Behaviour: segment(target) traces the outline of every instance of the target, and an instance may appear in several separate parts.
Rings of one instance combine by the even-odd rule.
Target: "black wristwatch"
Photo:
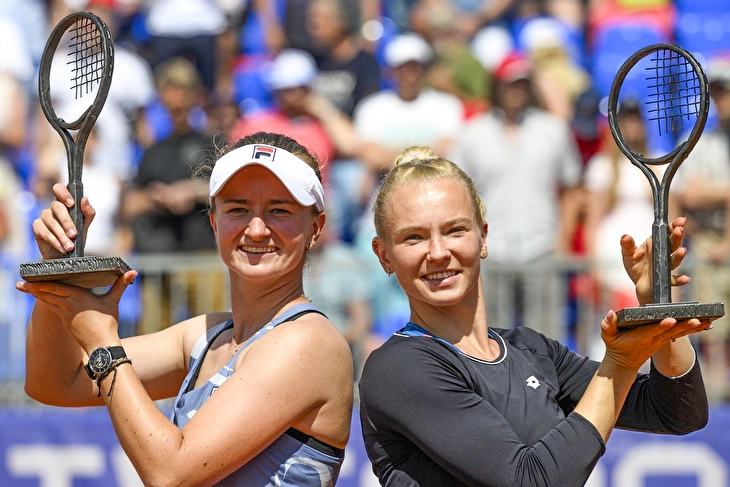
[[[123,347],[119,346],[112,346],[110,347],[102,347],[94,349],[89,356],[89,361],[84,367],[87,373],[92,380],[96,380],[101,376],[108,371],[114,362],[120,359],[126,359],[127,357]]]

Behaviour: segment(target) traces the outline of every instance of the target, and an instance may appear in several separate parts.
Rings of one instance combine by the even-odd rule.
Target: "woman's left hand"
[[[606,357],[611,359],[613,363],[623,368],[637,370],[651,357],[665,345],[692,334],[702,331],[712,325],[708,320],[702,321],[696,318],[679,321],[673,318],[666,318],[660,322],[642,325],[630,329],[617,327],[617,314],[613,311],[609,311],[601,323],[601,336],[606,345]],[[684,366],[679,363],[680,369]]]
[[[624,235],[621,239],[621,249],[625,270],[635,285],[637,298],[641,304],[647,304],[653,302],[652,263],[652,237],[647,238],[638,248],[630,235]],[[680,217],[670,223],[669,228],[670,235],[671,269],[677,268],[686,255],[687,249],[682,246],[686,218]],[[671,276],[670,282],[671,286],[680,286],[688,283],[691,279],[685,275]]]
[[[134,280],[138,273],[133,269],[118,278],[112,287],[104,294],[98,295],[80,287],[56,282],[19,282],[15,285],[18,290],[32,295],[37,299],[47,304],[52,311],[56,313],[69,333],[82,348],[88,352],[99,346],[109,346],[119,342],[118,329],[118,305],[124,291]]]

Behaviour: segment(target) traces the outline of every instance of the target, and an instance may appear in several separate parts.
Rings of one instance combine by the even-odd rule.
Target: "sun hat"
[[[383,54],[386,64],[391,67],[396,68],[405,64],[413,61],[423,65],[429,64],[433,57],[433,51],[430,45],[423,37],[418,34],[410,32],[406,32],[395,37],[386,44]]]
[[[270,90],[279,90],[307,86],[311,86],[318,73],[316,63],[312,55],[303,50],[299,49],[288,48],[281,51],[273,60],[268,68],[268,72],[264,75],[266,84]]]
[[[514,51],[506,56],[494,71],[493,75],[496,80],[505,83],[511,83],[523,79],[530,79],[532,74],[532,64],[525,55],[516,51]]]
[[[726,89],[730,89],[730,56],[725,55],[723,56],[716,56],[709,61],[707,69],[707,77],[710,84],[724,87]]]

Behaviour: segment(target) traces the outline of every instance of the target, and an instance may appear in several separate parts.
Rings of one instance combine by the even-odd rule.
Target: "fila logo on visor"
[[[275,155],[276,149],[270,146],[256,145],[253,149],[253,159],[258,160],[258,159],[267,158],[273,160]]]

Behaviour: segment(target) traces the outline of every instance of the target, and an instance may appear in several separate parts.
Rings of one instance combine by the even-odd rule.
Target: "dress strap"
[[[232,358],[229,363],[235,362],[238,355],[248,346],[278,325],[285,322],[293,321],[306,314],[314,312],[326,317],[327,316],[310,303],[303,303],[293,306],[280,315],[269,322],[246,341]],[[234,323],[232,319],[218,325],[210,330],[205,336],[207,343],[205,347],[202,351],[185,392],[189,392],[194,389],[205,356],[214,340],[224,331],[233,327]]]

